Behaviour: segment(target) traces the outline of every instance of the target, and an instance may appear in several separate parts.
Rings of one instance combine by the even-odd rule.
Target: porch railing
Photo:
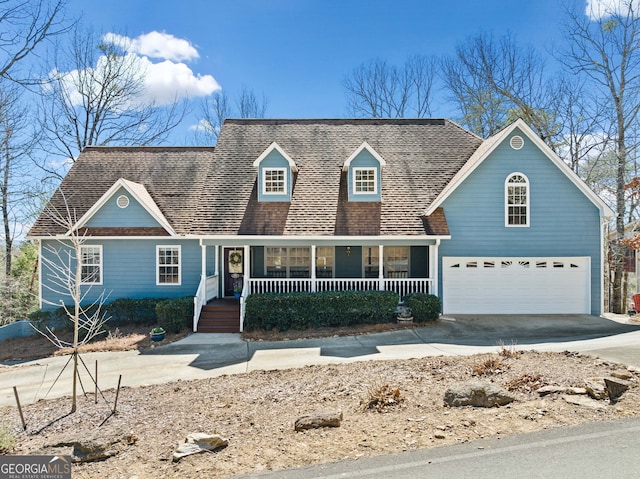
[[[194,297],[194,308],[193,327],[193,331],[197,332],[198,323],[202,308],[207,302],[214,298],[218,297],[219,276],[217,275],[203,277],[200,282],[196,293]]]
[[[299,278],[252,278],[248,280],[249,289],[248,294],[278,293],[305,292],[340,291],[356,290],[358,291],[387,290],[396,292],[400,298],[412,293],[429,293],[434,279],[426,278],[398,279],[384,278],[343,278],[321,279]]]

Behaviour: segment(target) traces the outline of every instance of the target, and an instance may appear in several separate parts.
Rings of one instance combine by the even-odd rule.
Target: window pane
[[[405,247],[385,247],[385,276],[388,278],[409,278],[409,246]]]
[[[81,275],[81,283],[100,283],[101,279],[101,248],[96,246],[82,246],[80,251]]]
[[[355,192],[376,192],[376,169],[354,169],[355,184]]]
[[[180,252],[179,248],[173,247],[163,247],[158,249],[158,284],[180,284]]]
[[[379,247],[363,247],[364,257],[364,274],[365,278],[378,278],[379,274]]]
[[[281,169],[264,169],[264,193],[285,193],[285,170]]]
[[[316,247],[316,278],[333,278],[334,254],[334,247]]]
[[[507,196],[507,225],[527,225],[528,191],[527,179],[521,175],[513,175],[508,179],[506,192]]]

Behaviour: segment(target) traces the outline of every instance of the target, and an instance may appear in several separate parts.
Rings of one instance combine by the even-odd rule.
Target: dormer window
[[[355,167],[353,169],[353,194],[377,194],[377,168]]]
[[[264,195],[275,194],[287,194],[287,170],[284,168],[268,168],[264,167],[262,174],[263,180],[262,182],[263,186],[262,191]]]
[[[294,174],[298,171],[295,163],[290,157],[278,144],[274,142],[254,161],[253,165],[258,171],[257,177],[258,185],[257,189],[259,202],[290,202],[292,194],[292,186],[294,182]]]
[[[362,202],[381,202],[382,169],[386,164],[384,159],[365,141],[345,162],[343,166],[343,171],[346,175],[345,179],[348,186],[348,191],[349,201]]]

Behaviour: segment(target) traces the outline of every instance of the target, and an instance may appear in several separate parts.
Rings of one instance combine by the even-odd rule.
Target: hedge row
[[[193,296],[177,298],[144,298],[140,299],[120,298],[102,306],[102,311],[109,320],[109,325],[117,326],[130,324],[143,325],[159,325],[169,332],[178,332],[191,326],[193,315]],[[71,323],[67,318],[65,309],[61,307],[52,311],[38,310],[28,315],[30,321],[51,323],[57,327],[71,327]]]
[[[394,319],[398,300],[397,294],[389,291],[346,291],[342,292],[295,293],[283,294],[255,294],[248,297],[246,302],[245,319],[245,330],[252,330],[259,329],[284,331],[290,329],[302,330],[312,328],[348,326],[358,324],[373,324],[389,322]]]

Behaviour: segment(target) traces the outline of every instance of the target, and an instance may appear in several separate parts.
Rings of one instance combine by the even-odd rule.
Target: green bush
[[[438,319],[441,311],[441,303],[439,298],[434,295],[423,293],[415,293],[405,297],[404,304],[410,308],[415,322],[419,322],[434,321]]]
[[[169,333],[178,333],[191,327],[193,321],[194,309],[194,301],[192,296],[172,299],[168,299],[158,302],[156,306],[158,325],[162,327]]]
[[[106,312],[106,316],[110,318],[110,323],[115,325],[126,324],[130,324],[153,325],[157,323],[158,319],[156,307],[159,302],[167,300],[164,298],[144,298],[138,299],[124,298],[120,298],[111,302],[104,306]]]
[[[291,329],[301,330],[311,328],[348,326],[358,324],[373,324],[389,322],[393,320],[398,300],[397,294],[390,291],[349,291],[335,292],[331,291],[318,293],[258,294],[251,295],[247,298],[245,314],[245,329],[249,330],[260,329],[285,331]]]

